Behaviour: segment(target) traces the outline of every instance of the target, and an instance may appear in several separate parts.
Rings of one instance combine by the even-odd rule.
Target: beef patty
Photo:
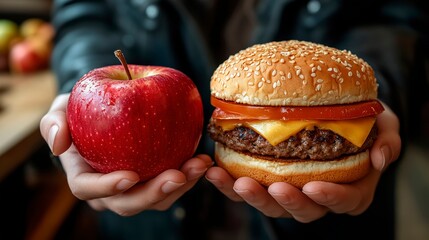
[[[271,145],[267,140],[256,132],[249,128],[241,126],[229,131],[223,131],[221,127],[214,124],[212,119],[208,125],[208,133],[212,139],[223,144],[232,149],[247,154],[254,154],[282,159],[298,159],[329,160],[337,158],[341,156],[362,152],[371,147],[377,136],[377,129],[375,124],[364,144],[359,148],[344,138],[329,130],[320,129],[316,127],[312,130],[301,130],[300,132],[275,146]]]

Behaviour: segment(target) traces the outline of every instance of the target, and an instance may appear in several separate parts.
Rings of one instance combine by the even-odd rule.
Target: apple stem
[[[114,53],[115,55],[121,63],[124,68],[128,78],[128,80],[132,80],[132,77],[128,67],[128,65],[124,56],[121,50],[115,50]]]

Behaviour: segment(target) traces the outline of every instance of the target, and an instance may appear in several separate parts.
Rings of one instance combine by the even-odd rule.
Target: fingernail
[[[129,179],[123,179],[116,185],[116,189],[122,191],[129,189],[131,187],[136,184],[136,182],[128,180]]]
[[[208,178],[206,175],[206,179],[210,182],[215,186],[218,188],[223,188],[223,186],[224,186],[222,181],[215,179]]]
[[[252,191],[245,189],[239,189],[233,188],[236,193],[245,199],[249,201],[253,201],[253,200],[255,197],[254,193]]]
[[[162,192],[166,194],[170,193],[176,190],[185,184],[186,183],[179,183],[171,181],[168,181],[164,183],[161,188]]]
[[[59,129],[58,125],[53,125],[49,130],[48,141],[48,145],[51,151],[55,154],[53,150],[54,150],[53,148],[55,139],[57,134],[59,130]]]
[[[190,181],[194,180],[201,177],[207,170],[207,168],[203,169],[192,168],[188,171],[187,176],[187,180]]]
[[[384,170],[386,164],[386,160],[389,160],[390,162],[391,156],[391,152],[389,147],[387,146],[382,146],[380,149],[382,157],[382,161],[379,167],[378,166],[378,170],[382,171],[383,170]]]
[[[279,201],[280,204],[284,205],[288,205],[291,201],[291,200],[290,196],[286,194],[273,192],[269,191],[270,195],[271,195],[278,201]]]
[[[307,191],[303,189],[303,191],[301,191],[316,202],[320,204],[323,204],[328,203],[328,197],[324,192],[320,191]]]

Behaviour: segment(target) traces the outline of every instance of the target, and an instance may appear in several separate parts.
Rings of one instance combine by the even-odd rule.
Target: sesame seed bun
[[[341,104],[358,102],[377,98],[377,85],[373,70],[365,61],[346,50],[340,50],[322,45],[308,42],[291,40],[292,41],[273,42],[255,45],[241,51],[231,56],[215,70],[211,80],[211,95],[217,98],[238,103],[267,106],[308,106]]]
[[[261,158],[257,156],[244,154],[228,148],[220,143],[215,142],[215,160],[218,165],[228,171],[231,176],[238,178],[246,176],[254,179],[263,185],[268,186],[275,182],[286,182],[295,186],[301,188],[307,183],[311,181],[323,181],[339,183],[347,183],[355,181],[363,177],[368,173],[371,164],[368,150],[354,155],[345,156],[345,157],[331,161],[319,161],[285,160]]]

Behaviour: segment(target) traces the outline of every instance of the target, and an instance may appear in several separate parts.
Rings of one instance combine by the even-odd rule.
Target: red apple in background
[[[193,156],[202,134],[203,120],[203,109],[200,95],[192,80],[183,73],[175,69],[159,66],[128,65],[130,78],[126,76],[127,72],[121,64],[94,69],[82,77],[76,84],[71,92],[67,108],[67,119],[73,142],[82,157],[98,172],[107,173],[118,170],[131,170],[138,173],[141,181],[145,181],[168,169],[178,169],[185,161]]]
[[[49,64],[51,51],[51,47],[49,43],[41,39],[37,38],[32,38],[30,39],[26,39],[12,45],[9,55],[9,66],[11,71],[15,73],[30,73],[47,68]]]

